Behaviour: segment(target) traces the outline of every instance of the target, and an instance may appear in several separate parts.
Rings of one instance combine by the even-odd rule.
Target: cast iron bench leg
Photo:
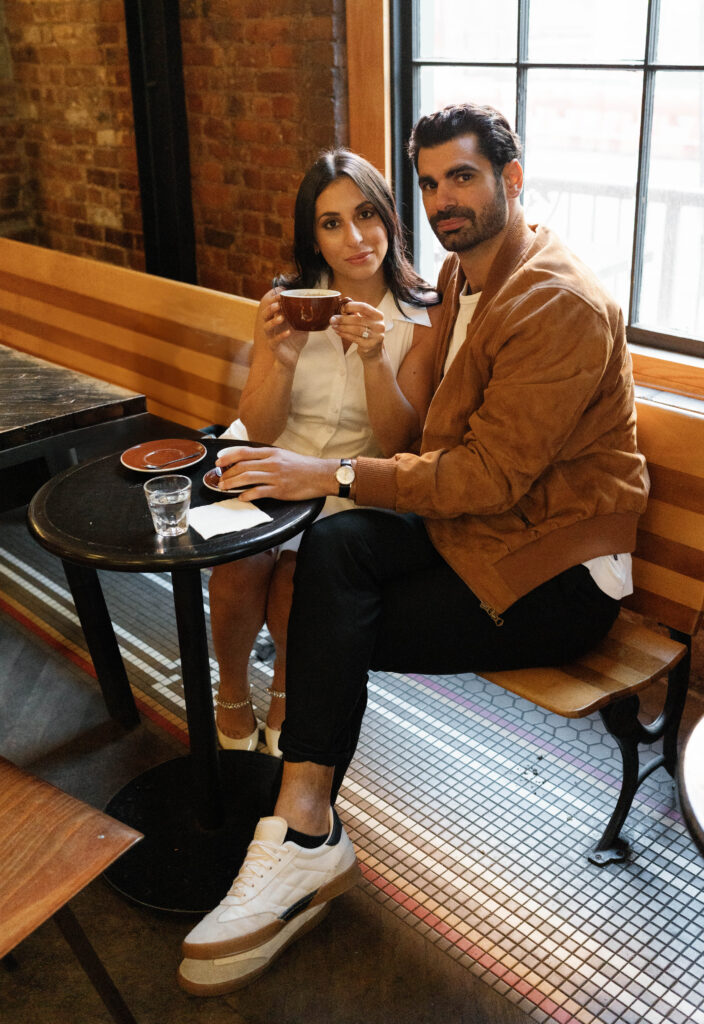
[[[623,781],[618,801],[607,826],[596,846],[588,853],[588,860],[599,866],[626,859],[631,851],[628,842],[620,833],[637,791],[644,779],[659,767],[664,766],[672,778],[675,774],[677,761],[677,737],[686,699],[689,681],[691,637],[677,633],[674,637],[687,645],[688,652],[668,675],[667,691],[662,713],[652,722],[645,726],[638,718],[640,702],[637,696],[627,697],[599,711],[608,732],[614,737],[621,751],[623,766]],[[663,737],[663,753],[652,758],[640,768],[639,744],[650,745]]]
[[[684,644],[687,648],[687,653],[669,674],[666,701],[662,716],[664,720],[663,727],[663,749],[666,769],[671,777],[675,777],[678,761],[678,749],[677,744],[679,727],[684,710],[688,690],[691,664],[691,650],[692,636],[670,629],[670,634],[672,638]]]
[[[623,771],[621,790],[614,810],[607,826],[596,846],[588,853],[588,860],[600,866],[612,862],[625,860],[631,851],[627,840],[619,835],[630,809],[640,782],[638,746],[641,729],[638,714],[640,703],[637,697],[633,696],[619,701],[600,710],[600,714],[608,732],[614,737],[621,751]]]

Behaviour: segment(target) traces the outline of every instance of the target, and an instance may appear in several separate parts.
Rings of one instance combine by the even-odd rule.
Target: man
[[[436,366],[437,388],[425,423],[420,454],[404,453],[389,459],[357,458],[347,467],[267,449],[246,450],[223,476],[226,485],[247,485],[244,498],[309,496],[350,491],[357,504],[373,508],[344,513],[313,526],[301,547],[288,639],[287,714],[280,744],[284,757],[282,784],[273,817],[262,820],[231,893],[186,938],[180,979],[193,992],[239,986],[262,971],[284,946],[315,923],[330,899],[354,883],[357,871],[354,851],[331,805],[355,749],[366,702],[367,673],[371,669],[441,673],[502,669],[563,662],[589,649],[605,635],[618,613],[620,597],[630,591],[630,555],[647,493],[645,464],[636,447],[632,376],[622,314],[592,274],[546,229],[527,226],[519,200],[523,182],[519,141],[499,112],[467,103],[420,119],[409,143],[430,225],[450,254],[439,276],[443,300]]]

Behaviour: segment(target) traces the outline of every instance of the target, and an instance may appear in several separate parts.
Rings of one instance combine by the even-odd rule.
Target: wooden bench
[[[635,591],[605,642],[588,656],[562,668],[489,673],[486,678],[548,710],[567,717],[582,717],[598,711],[621,749],[624,776],[620,798],[604,833],[589,856],[598,865],[625,858],[629,847],[620,832],[640,782],[660,764],[674,774],[678,730],[688,685],[691,638],[699,628],[704,604],[704,414],[641,398],[638,402],[639,443],[648,461],[652,483],[651,497],[640,527],[634,566]],[[228,423],[234,418],[248,369],[257,304],[253,301],[0,238],[0,342],[146,394],[150,412],[193,429],[208,423]],[[667,674],[669,678],[664,713],[651,725],[640,724],[638,692]],[[638,748],[663,739],[663,754],[640,771]],[[628,609],[668,628],[669,636],[646,625]]]
[[[633,564],[634,594],[625,600],[618,619],[601,645],[579,660],[560,667],[483,673],[485,678],[547,710],[569,718],[582,718],[598,710],[606,727],[619,746],[624,767],[620,797],[604,832],[587,857],[599,866],[628,857],[629,843],[620,833],[640,783],[661,765],[674,777],[677,763],[677,736],[689,682],[691,640],[701,623],[704,606],[704,414],[642,398],[637,401],[639,447],[646,457],[651,480],[651,490],[645,515],[640,522]],[[640,722],[638,692],[667,675],[668,679],[663,711],[653,723]],[[663,739],[663,752],[640,767],[639,748]],[[655,624],[661,624],[668,632],[660,632]]]
[[[248,372],[257,305],[255,301],[7,239],[0,239],[0,341],[4,344],[146,395],[148,412],[195,429],[210,423],[229,423],[236,416],[241,391]]]

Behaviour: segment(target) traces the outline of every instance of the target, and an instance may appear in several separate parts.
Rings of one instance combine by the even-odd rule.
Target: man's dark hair
[[[505,165],[515,159],[520,159],[522,151],[521,139],[511,128],[505,117],[496,108],[470,103],[448,106],[432,114],[421,117],[412,130],[408,144],[408,153],[417,171],[419,149],[432,148],[460,136],[471,134],[476,136],[481,154],[491,162],[496,178],[500,177]]]

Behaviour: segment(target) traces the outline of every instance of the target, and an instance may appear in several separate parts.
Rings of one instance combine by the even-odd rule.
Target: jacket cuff
[[[364,457],[357,457],[355,468],[356,477],[355,484],[355,503],[360,506],[368,506],[391,509],[396,509],[396,458],[386,459],[376,459]]]

